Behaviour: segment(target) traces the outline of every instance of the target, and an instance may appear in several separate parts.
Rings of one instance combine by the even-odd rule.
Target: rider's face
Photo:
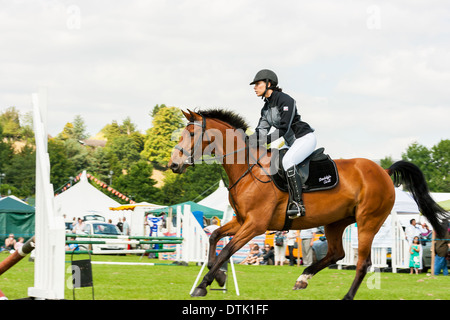
[[[254,90],[257,96],[260,97],[264,94],[264,92],[266,89],[266,85],[265,81],[259,81],[254,84]]]

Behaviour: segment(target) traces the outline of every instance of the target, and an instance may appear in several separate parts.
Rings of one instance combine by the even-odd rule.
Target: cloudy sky
[[[157,104],[188,108],[220,107],[238,111],[254,127],[257,123],[262,105],[249,84],[258,70],[268,68],[277,72],[282,89],[296,99],[301,117],[317,130],[318,143],[334,158],[364,157],[378,160],[387,156],[398,158],[414,140],[428,147],[450,137],[449,121],[450,116],[450,4],[445,1],[426,0],[370,1],[287,1],[246,0],[236,1],[200,0],[144,1],[0,1],[0,111],[14,105],[23,113],[31,111],[31,94],[43,86],[48,90],[48,133],[56,135],[79,114],[85,120],[88,132],[94,135],[105,125],[115,120],[119,122],[129,116],[143,133],[151,126],[150,109]]]

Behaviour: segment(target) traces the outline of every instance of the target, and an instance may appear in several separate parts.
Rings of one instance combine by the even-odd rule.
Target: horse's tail
[[[428,220],[439,237],[445,237],[449,216],[447,212],[434,201],[430,195],[428,187],[422,171],[414,164],[406,161],[399,161],[391,165],[387,171],[389,175],[393,176],[394,183],[396,186],[403,184],[406,189],[411,192],[414,199],[418,206],[420,211]]]

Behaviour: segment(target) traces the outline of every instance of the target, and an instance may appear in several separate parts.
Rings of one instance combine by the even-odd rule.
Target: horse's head
[[[207,162],[211,159],[211,162],[216,161],[220,163],[239,164],[245,163],[245,152],[246,148],[245,143],[245,131],[248,127],[245,121],[239,116],[233,112],[219,109],[211,109],[209,110],[199,111],[198,113],[190,111],[186,112],[182,111],[188,122],[184,130],[178,143],[174,148],[171,158],[168,164],[169,168],[175,173],[183,173],[187,167],[202,159]]]
[[[187,167],[194,164],[196,159],[201,158],[203,135],[205,131],[206,122],[205,118],[198,114],[189,110],[186,112],[182,111],[184,115],[189,122],[183,131],[178,143],[174,148],[168,166],[174,173],[183,173]]]

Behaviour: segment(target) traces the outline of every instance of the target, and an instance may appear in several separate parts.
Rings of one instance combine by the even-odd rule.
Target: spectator
[[[217,219],[215,218],[214,217],[211,221],[211,224],[205,227],[203,230],[210,236],[213,232],[214,231],[219,228],[219,223]]]
[[[257,264],[264,265],[273,265],[274,263],[274,247],[269,245],[270,244],[265,244],[263,251],[262,249],[262,254],[258,259]]]
[[[436,240],[435,245],[435,252],[434,275],[439,275],[442,269],[442,271],[444,276],[448,276],[449,272],[448,273],[447,261],[446,259],[449,253],[450,245],[450,234],[448,230],[445,238]]]
[[[248,265],[257,263],[259,256],[260,258],[261,253],[257,244],[253,244],[248,255],[247,256],[240,264]]]
[[[80,218],[78,218],[78,222],[74,227],[72,231],[74,234],[79,233],[83,233],[85,225],[82,219]]]
[[[287,244],[289,255],[290,266],[294,266],[295,264],[295,258],[293,254],[294,247],[296,242],[297,232],[296,230],[289,230],[289,231],[286,236],[287,240]]]
[[[67,245],[66,243],[65,250],[68,251],[78,251],[79,249],[79,245],[77,244],[69,244]],[[74,241],[75,239],[76,238],[73,237],[69,238],[70,241]]]
[[[415,218],[410,220],[410,225],[405,228],[405,235],[410,245],[411,245],[415,236],[419,236],[420,235],[420,231],[417,226]]]
[[[123,233],[123,224],[120,218],[119,219],[119,220],[116,226],[117,226],[121,233]]]
[[[5,239],[5,244],[4,249],[10,251],[10,250],[14,250],[14,247],[16,243],[16,241],[14,237],[14,234],[10,233],[8,238]]]
[[[426,223],[423,223],[421,227],[421,235],[420,233],[421,238],[427,238],[431,235],[432,231],[431,231]]]
[[[313,262],[314,253],[312,249],[312,247],[317,229],[316,228],[312,228],[310,229],[305,229],[300,231],[300,237],[302,240],[302,247],[303,265],[306,266],[310,266]]]
[[[420,259],[420,255],[421,247],[418,236],[413,237],[413,242],[410,247],[410,264],[409,262],[410,270],[410,274],[413,274],[413,270],[415,270],[416,275],[417,274],[419,273],[419,269],[421,265]]]
[[[19,237],[18,240],[14,246],[14,250],[16,250],[16,251],[20,249],[24,244],[24,239],[23,237]]]
[[[130,228],[128,222],[127,222],[125,217],[123,217],[123,231],[122,229],[123,234],[129,236],[130,234]]]
[[[274,256],[275,260],[274,264],[282,266],[284,264],[285,258],[285,254],[287,245],[286,236],[286,231],[278,231],[275,233],[274,244]]]
[[[321,236],[320,238],[319,236],[319,241],[315,241],[312,246],[313,252],[314,250],[314,258],[315,256],[316,261],[320,261],[322,259],[326,256],[328,250],[328,246],[327,241],[325,236]]]

